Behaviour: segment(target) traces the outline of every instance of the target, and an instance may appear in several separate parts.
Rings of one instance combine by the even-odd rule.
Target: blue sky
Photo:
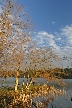
[[[72,0],[16,0],[20,3],[18,4],[24,5],[25,9],[25,11],[29,11],[29,14],[32,21],[34,25],[35,30],[34,31],[31,35],[34,40],[36,40],[38,45],[40,46],[44,46],[51,47],[54,51],[57,54],[62,57],[63,56],[65,55],[66,56],[71,58],[72,56]],[[70,64],[68,61],[68,65],[72,65],[72,59],[70,59]]]
[[[41,30],[49,32],[53,32],[52,33],[56,31],[59,31],[59,28],[63,26],[63,27],[67,25],[70,25],[72,22],[72,0],[65,0],[67,1],[63,0],[18,0],[20,4],[23,4],[24,5],[26,10],[29,10],[30,14],[30,16],[32,20],[35,25],[36,26],[36,30]],[[38,25],[40,28],[37,27]]]
[[[71,58],[67,58],[69,59],[69,63],[68,61],[65,61],[64,65],[66,63],[68,65],[72,65],[72,58],[71,60],[72,54],[72,0],[18,0],[21,5],[22,3],[25,7],[25,10],[28,10],[30,14],[30,18],[31,18],[35,27],[35,31],[32,35],[32,37],[33,39],[38,41],[38,45],[41,46],[47,46],[52,48],[56,54],[60,55],[61,57],[65,55],[66,56]]]

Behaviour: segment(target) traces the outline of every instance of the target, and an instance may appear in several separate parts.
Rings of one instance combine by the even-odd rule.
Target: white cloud
[[[55,24],[55,22],[52,22],[52,24]]]
[[[61,37],[60,37],[58,38],[57,39],[57,40],[61,40]]]
[[[72,24],[71,26],[67,26],[61,29],[61,34],[67,37],[69,43],[72,44]]]
[[[37,34],[35,31],[35,36],[31,37],[35,39],[33,40],[35,40],[37,41],[37,45],[42,46],[47,46],[52,48],[55,53],[56,54],[60,56],[61,57],[65,56],[64,55],[68,57],[68,58],[72,56],[72,24],[71,26],[67,26],[63,28],[61,28],[59,32],[51,33],[49,33],[45,31],[39,31]],[[65,65],[69,64],[69,66],[72,61],[71,59],[70,61],[66,61],[66,64],[64,61],[64,65]]]
[[[8,18],[12,19],[13,21],[14,17],[14,16],[10,14],[8,14]]]
[[[57,45],[55,41],[55,36],[54,35],[49,33],[45,31],[41,31],[37,33],[35,37],[35,38],[37,41],[38,45],[45,46],[45,45],[51,47],[57,52],[61,51],[60,50],[60,46]]]
[[[42,32],[38,32],[37,37],[37,39],[40,39],[38,40],[39,44],[45,44],[45,41],[49,42],[46,44],[49,44],[49,47],[51,45],[52,47],[53,45],[52,46],[51,43],[54,44],[53,38],[55,37],[53,35],[48,33],[44,31],[40,31]]]

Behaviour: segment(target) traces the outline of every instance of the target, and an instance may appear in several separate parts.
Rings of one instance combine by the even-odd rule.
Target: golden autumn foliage
[[[14,91],[10,91],[9,94],[10,96],[12,93],[11,101],[9,104],[9,106],[12,102],[13,108],[14,108],[17,103],[19,102],[19,106],[21,104],[23,107],[27,104],[27,107],[29,108],[28,104],[27,103],[25,104],[24,102],[24,97],[22,96],[27,96],[26,92],[29,93],[29,97],[27,101],[25,102],[31,102],[30,97],[31,99],[33,95],[36,96],[36,93],[39,97],[38,93],[40,93],[40,95],[46,95],[48,96],[50,91],[53,90],[55,91],[53,91],[56,95],[57,91],[55,88],[50,87],[46,85],[40,86],[36,86],[30,85],[26,86],[21,89],[18,90],[18,78],[20,75],[21,69],[23,72],[23,77],[25,74],[27,78],[28,76],[29,75],[32,80],[37,77],[39,77],[47,79],[49,81],[54,81],[54,80],[59,83],[59,84],[63,86],[64,84],[65,83],[60,83],[59,79],[60,77],[61,79],[60,74],[62,74],[60,68],[53,68],[54,64],[54,61],[59,62],[60,58],[59,60],[58,56],[54,54],[54,53],[50,48],[42,47],[37,48],[37,47],[30,36],[30,33],[32,29],[32,25],[30,20],[28,14],[24,12],[24,6],[20,6],[17,2],[18,1],[12,0],[2,0],[4,1],[2,5],[2,11],[0,14],[0,71],[2,76],[6,78],[6,77],[10,77],[12,76],[16,78],[15,85],[14,90],[15,88],[15,92]],[[42,105],[45,106],[45,103],[49,102],[50,101],[48,100],[45,102],[44,101]],[[5,92],[5,96],[7,95],[8,97],[8,92],[9,91]],[[54,73],[57,72],[58,74],[58,76]],[[31,90],[34,93],[30,94]],[[47,91],[46,92],[44,88],[46,88]],[[52,100],[53,98],[54,97],[49,98]],[[40,91],[37,93],[38,89]],[[17,96],[15,93],[18,93]],[[28,98],[26,97],[25,97],[26,100]],[[46,94],[43,93],[45,92]],[[20,100],[23,99],[22,101]],[[20,96],[19,94],[20,92]],[[42,108],[44,108],[43,106]]]

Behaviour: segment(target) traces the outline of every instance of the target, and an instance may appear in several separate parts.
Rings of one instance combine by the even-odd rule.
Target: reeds
[[[34,105],[36,108],[44,108],[49,105],[49,104],[52,100],[53,102],[56,95],[65,95],[66,91],[65,93],[64,88],[63,90],[61,89],[57,89],[53,86],[48,86],[47,84],[39,85],[33,85],[32,83],[28,83],[28,81],[26,85],[22,84],[16,93],[13,88],[11,89],[8,88],[4,90],[5,89],[0,89],[3,94],[0,94],[0,108],[2,107],[7,108],[33,108]],[[36,100],[37,101],[33,101],[37,98],[40,98],[38,97],[42,97],[43,100],[42,101],[38,99],[38,101]],[[53,106],[51,107],[53,108]],[[23,82],[24,84],[24,81]]]

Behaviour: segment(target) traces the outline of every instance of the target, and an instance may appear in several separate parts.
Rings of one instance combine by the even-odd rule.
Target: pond
[[[72,108],[72,103],[71,99],[72,95],[72,79],[65,79],[65,82],[69,85],[64,88],[66,92],[66,95],[62,96],[56,96],[54,100],[54,101],[51,102],[49,106],[46,107],[48,108],[52,108],[52,104],[53,106],[53,108]],[[0,78],[0,87],[3,86],[10,86],[8,87],[13,86],[14,86],[15,80],[16,79],[12,77],[10,78],[5,79],[7,80],[2,80],[4,79]],[[36,78],[34,80],[36,85],[37,84],[39,83],[42,84],[48,82],[44,79],[40,78]],[[26,85],[27,79],[25,78],[19,78],[19,84],[22,84],[23,81],[23,79]],[[30,78],[27,80],[30,81]],[[53,84],[55,83],[51,83],[51,85]],[[50,84],[50,83],[49,82],[49,84]]]

